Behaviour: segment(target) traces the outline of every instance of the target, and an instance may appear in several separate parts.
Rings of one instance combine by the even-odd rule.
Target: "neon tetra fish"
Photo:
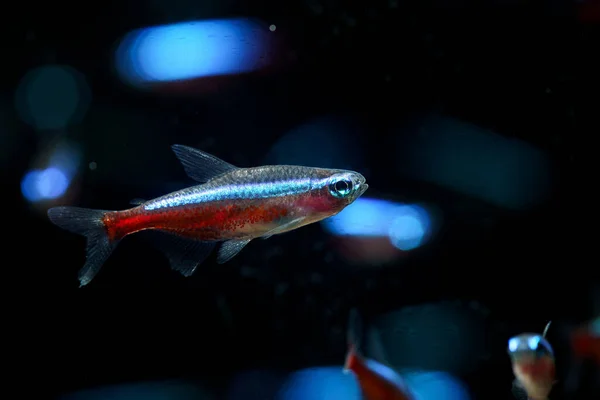
[[[86,261],[79,273],[80,286],[84,286],[92,280],[121,239],[136,232],[147,230],[163,232],[160,246],[169,259],[171,267],[186,276],[190,276],[212,251],[217,242],[222,242],[217,257],[218,264],[226,262],[236,255],[253,239],[287,232],[337,214],[367,190],[365,177],[354,171],[296,166],[265,166],[250,168],[239,168],[206,153],[183,145],[174,145],[172,148],[190,178],[201,184],[177,191],[149,201],[137,200],[132,202],[136,207],[120,211],[93,210],[75,207],[56,207],[48,210],[49,219],[61,228],[87,237]]]
[[[547,400],[550,393],[555,383],[555,361],[553,349],[545,337],[550,324],[550,321],[546,326],[542,335],[533,333],[525,333],[511,338],[508,343],[508,350],[512,363],[512,367],[515,378],[513,382],[513,394],[520,400]]]
[[[412,400],[413,398],[409,393],[407,388],[403,385],[399,376],[396,376],[394,380],[386,378],[380,371],[376,371],[371,363],[367,362],[359,353],[357,348],[358,342],[359,327],[360,323],[358,314],[356,310],[352,310],[350,314],[348,333],[348,344],[349,348],[344,367],[344,372],[352,372],[357,379],[364,400]]]

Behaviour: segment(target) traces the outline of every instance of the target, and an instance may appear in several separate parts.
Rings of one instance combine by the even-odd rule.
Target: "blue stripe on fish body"
[[[164,196],[149,202],[143,208],[148,211],[217,201],[243,199],[252,199],[290,196],[305,193],[316,188],[319,188],[326,184],[327,179],[320,179],[316,180],[308,178],[300,178],[281,181],[235,184],[228,184],[221,186],[215,186],[211,184],[203,185],[187,189]]]

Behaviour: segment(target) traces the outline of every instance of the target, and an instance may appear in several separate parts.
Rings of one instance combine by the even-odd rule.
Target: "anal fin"
[[[240,240],[234,239],[223,242],[218,252],[217,259],[217,263],[222,264],[228,261],[237,255],[252,239],[246,239]]]
[[[216,242],[207,242],[184,238],[172,233],[163,231],[149,230],[141,233],[147,238],[152,241],[159,250],[168,258],[171,268],[176,271],[187,277],[192,275],[196,269],[210,254],[215,246]]]

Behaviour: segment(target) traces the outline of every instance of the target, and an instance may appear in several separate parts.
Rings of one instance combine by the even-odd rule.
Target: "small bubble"
[[[89,166],[90,170],[96,170],[97,166],[97,163],[93,161],[89,163]]]
[[[269,30],[272,32],[274,32],[276,29],[276,25],[272,24],[269,26]]]

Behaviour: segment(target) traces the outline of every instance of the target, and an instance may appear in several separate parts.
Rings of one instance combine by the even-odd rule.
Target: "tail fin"
[[[361,320],[358,311],[355,309],[351,309],[349,315],[347,331],[347,335],[348,351],[343,369],[345,373],[353,369],[354,364],[357,360],[359,349],[358,349],[361,338],[362,329]]]
[[[111,242],[107,234],[103,220],[104,214],[108,211],[102,210],[97,210],[74,207],[55,207],[48,210],[48,216],[51,222],[63,229],[85,236],[87,237],[86,256],[86,262],[79,272],[80,287],[87,285],[99,271],[104,262],[106,261],[116,246],[117,242]]]

